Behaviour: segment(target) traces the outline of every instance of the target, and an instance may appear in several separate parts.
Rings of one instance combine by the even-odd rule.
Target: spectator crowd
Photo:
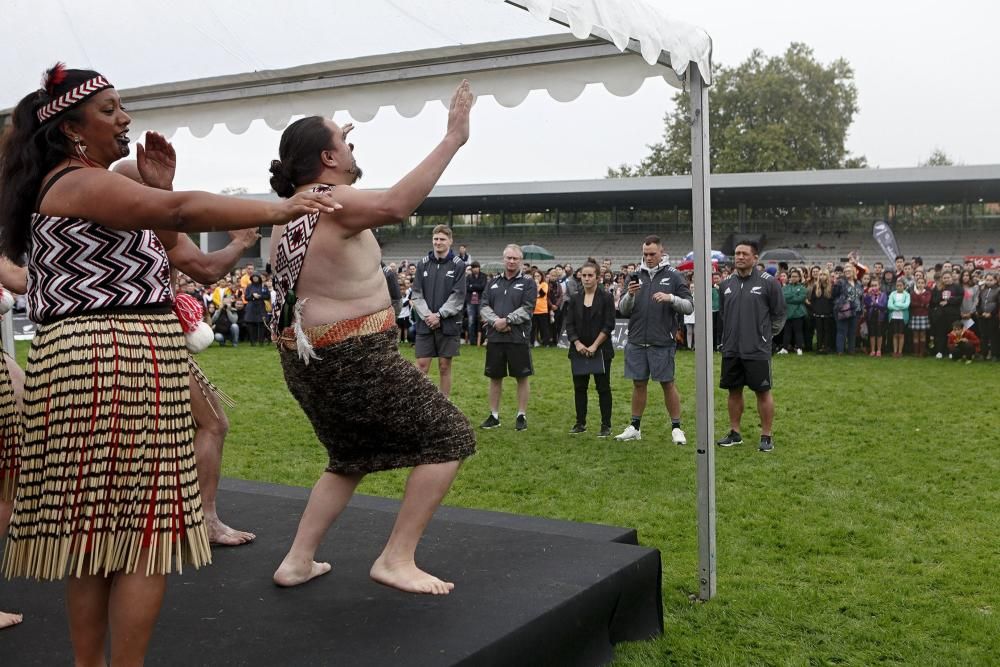
[[[774,264],[757,266],[779,280],[788,308],[786,325],[774,339],[774,354],[866,354],[870,356],[957,358],[947,339],[956,322],[961,322],[974,358],[1000,360],[997,321],[999,275],[974,266],[971,262],[946,262],[925,267],[920,257],[898,257],[890,268],[878,260],[867,266],[852,255],[845,264]],[[582,290],[578,269],[569,264],[538,265],[525,262],[523,272],[534,279],[538,292],[532,319],[533,346],[557,346],[565,332],[565,315],[570,296]],[[479,262],[473,259],[467,263],[468,282],[462,344],[482,344],[484,339],[478,310],[483,290],[494,275],[483,273]],[[629,263],[614,267],[609,257],[597,262],[599,287],[612,296],[617,318],[624,318],[618,307],[639,264]],[[414,330],[407,301],[417,264],[406,260],[386,268],[397,280],[403,297],[399,320],[401,342],[414,342]],[[732,266],[721,262],[712,274],[714,346],[719,346],[718,285],[732,273]],[[694,314],[678,315],[678,343],[681,348],[694,349]],[[691,285],[694,272],[683,273]],[[465,245],[459,251],[468,257]]]
[[[1000,277],[969,262],[946,262],[925,267],[920,257],[897,257],[891,267],[877,260],[868,267],[852,255],[846,263],[757,265],[779,281],[788,308],[785,326],[774,338],[774,354],[866,354],[873,357],[931,356],[936,358],[1000,360],[1000,328],[997,323]],[[240,343],[267,344],[273,292],[270,274],[249,264],[211,285],[202,285],[182,276],[179,288],[201,300],[218,345],[237,347]],[[565,320],[570,297],[582,291],[579,269],[567,263],[542,266],[525,262],[521,271],[535,282],[537,294],[530,321],[533,347],[567,346]],[[486,342],[480,314],[484,290],[496,274],[485,273],[463,244],[455,254],[465,265],[466,285],[460,328],[461,344],[481,345]],[[398,297],[394,296],[401,343],[416,343],[417,318],[411,300],[419,261],[404,261],[384,267],[391,294],[398,285]],[[624,318],[618,307],[639,264],[630,263],[613,266],[610,257],[595,263],[599,289],[611,296],[616,318]],[[712,274],[714,347],[719,347],[718,285],[732,273],[732,266],[721,262]],[[678,314],[677,342],[680,349],[694,349],[694,314]],[[684,273],[690,285],[693,272]]]
[[[481,428],[501,427],[500,404],[504,377],[515,379],[517,396],[516,431],[528,428],[529,378],[533,374],[532,347],[567,347],[577,416],[570,434],[587,432],[588,389],[593,376],[600,410],[599,438],[612,435],[611,384],[616,320],[628,319],[624,360],[625,379],[633,381],[630,420],[616,440],[639,440],[649,381],[661,385],[673,443],[686,444],[674,374],[674,351],[694,348],[696,323],[693,305],[693,272],[674,269],[657,236],[646,237],[641,261],[614,266],[611,258],[589,259],[577,268],[569,264],[536,265],[525,259],[519,245],[506,246],[497,273],[487,273],[463,244],[453,251],[451,230],[441,224],[433,230],[431,250],[418,260],[382,265],[396,317],[400,344],[413,345],[418,368],[426,374],[436,358],[443,394],[450,394],[452,361],[462,345],[487,345],[485,374],[490,378],[489,413]],[[716,443],[724,448],[744,442],[739,427],[745,386],[754,392],[762,421],[759,450],[773,451],[770,356],[817,354],[930,357],[971,363],[975,360],[1000,360],[998,321],[998,275],[969,263],[945,262],[926,267],[919,257],[865,265],[852,253],[843,264],[757,263],[757,246],[743,242],[733,263],[713,263],[711,304],[715,350],[722,351],[722,386],[729,389],[730,432]],[[270,272],[249,264],[212,285],[201,285],[181,275],[178,289],[200,299],[219,346],[270,345],[269,325],[275,300]],[[753,295],[767,294],[767,310],[756,313],[757,304]],[[497,267],[497,258],[489,258],[488,266]],[[737,298],[745,289],[750,300]]]

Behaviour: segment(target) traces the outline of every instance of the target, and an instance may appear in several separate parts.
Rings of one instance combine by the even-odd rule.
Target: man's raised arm
[[[337,187],[337,200],[343,207],[332,220],[350,233],[355,234],[367,229],[389,224],[397,224],[406,219],[426,198],[459,148],[466,143],[469,137],[469,116],[473,100],[469,82],[464,79],[454,93],[449,110],[447,130],[445,136],[429,155],[392,187],[382,192],[361,191],[348,186]]]

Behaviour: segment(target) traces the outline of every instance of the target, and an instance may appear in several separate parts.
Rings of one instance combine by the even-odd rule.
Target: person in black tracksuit
[[[743,387],[747,386],[755,392],[761,421],[760,451],[767,452],[773,451],[772,430],[774,410],[771,369],[772,337],[782,330],[785,323],[786,305],[780,283],[769,274],[755,268],[759,252],[757,244],[753,242],[741,242],[736,246],[734,256],[735,272],[720,284],[720,319],[722,323],[722,365],[720,386],[729,391],[728,404],[731,432],[716,443],[720,446],[727,447],[742,443],[740,423],[744,408]]]
[[[402,305],[402,295],[399,284],[398,273],[382,263],[382,270],[385,276],[388,290],[395,317],[398,319]]]
[[[489,396],[490,416],[481,424],[481,428],[494,428],[500,426],[499,413],[503,378],[509,375],[516,378],[518,411],[515,423],[516,430],[527,429],[526,411],[529,394],[528,377],[533,374],[531,355],[532,330],[531,321],[537,295],[536,281],[521,272],[523,253],[519,245],[510,244],[503,251],[504,270],[487,285],[479,312],[485,328],[487,343],[485,373],[490,379]]]
[[[453,232],[445,225],[437,225],[432,232],[433,249],[418,264],[412,287],[411,307],[415,315],[416,330],[415,353],[418,369],[427,374],[432,356],[438,358],[441,391],[446,397],[450,397],[452,357],[459,356],[463,314],[466,292],[466,265],[451,249]]]

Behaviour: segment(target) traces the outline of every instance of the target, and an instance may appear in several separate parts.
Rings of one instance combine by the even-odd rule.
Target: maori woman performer
[[[3,352],[4,363],[0,363],[0,539],[6,532],[10,517],[20,464],[19,454],[23,438],[23,432],[20,402],[24,383],[24,373],[15,360]],[[0,319],[5,316],[13,300],[7,288],[22,295],[26,289],[26,270],[0,256],[0,313]],[[18,624],[22,621],[22,614],[0,611],[0,629]]]
[[[334,212],[331,197],[313,194],[275,205],[195,192],[171,192],[145,187],[107,169],[129,153],[129,118],[114,87],[95,71],[66,69],[60,63],[45,74],[42,88],[19,101],[0,146],[0,253],[12,259],[28,253],[28,316],[39,324],[28,359],[24,395],[24,441],[18,485],[3,562],[5,575],[67,580],[67,608],[76,664],[104,664],[107,629],[114,664],[141,664],[162,601],[166,575],[187,562],[198,568],[211,560],[195,468],[188,377],[188,357],[181,328],[170,307],[169,265],[162,245],[149,228],[188,232],[272,225],[312,211]],[[163,153],[138,147],[138,165],[144,181],[155,182],[172,167]]]

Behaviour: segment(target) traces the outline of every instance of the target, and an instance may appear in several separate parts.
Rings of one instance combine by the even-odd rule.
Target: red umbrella
[[[689,271],[694,269],[694,260],[686,260],[678,264],[675,268],[679,271]],[[713,270],[718,270],[718,260],[712,259],[712,266]]]

